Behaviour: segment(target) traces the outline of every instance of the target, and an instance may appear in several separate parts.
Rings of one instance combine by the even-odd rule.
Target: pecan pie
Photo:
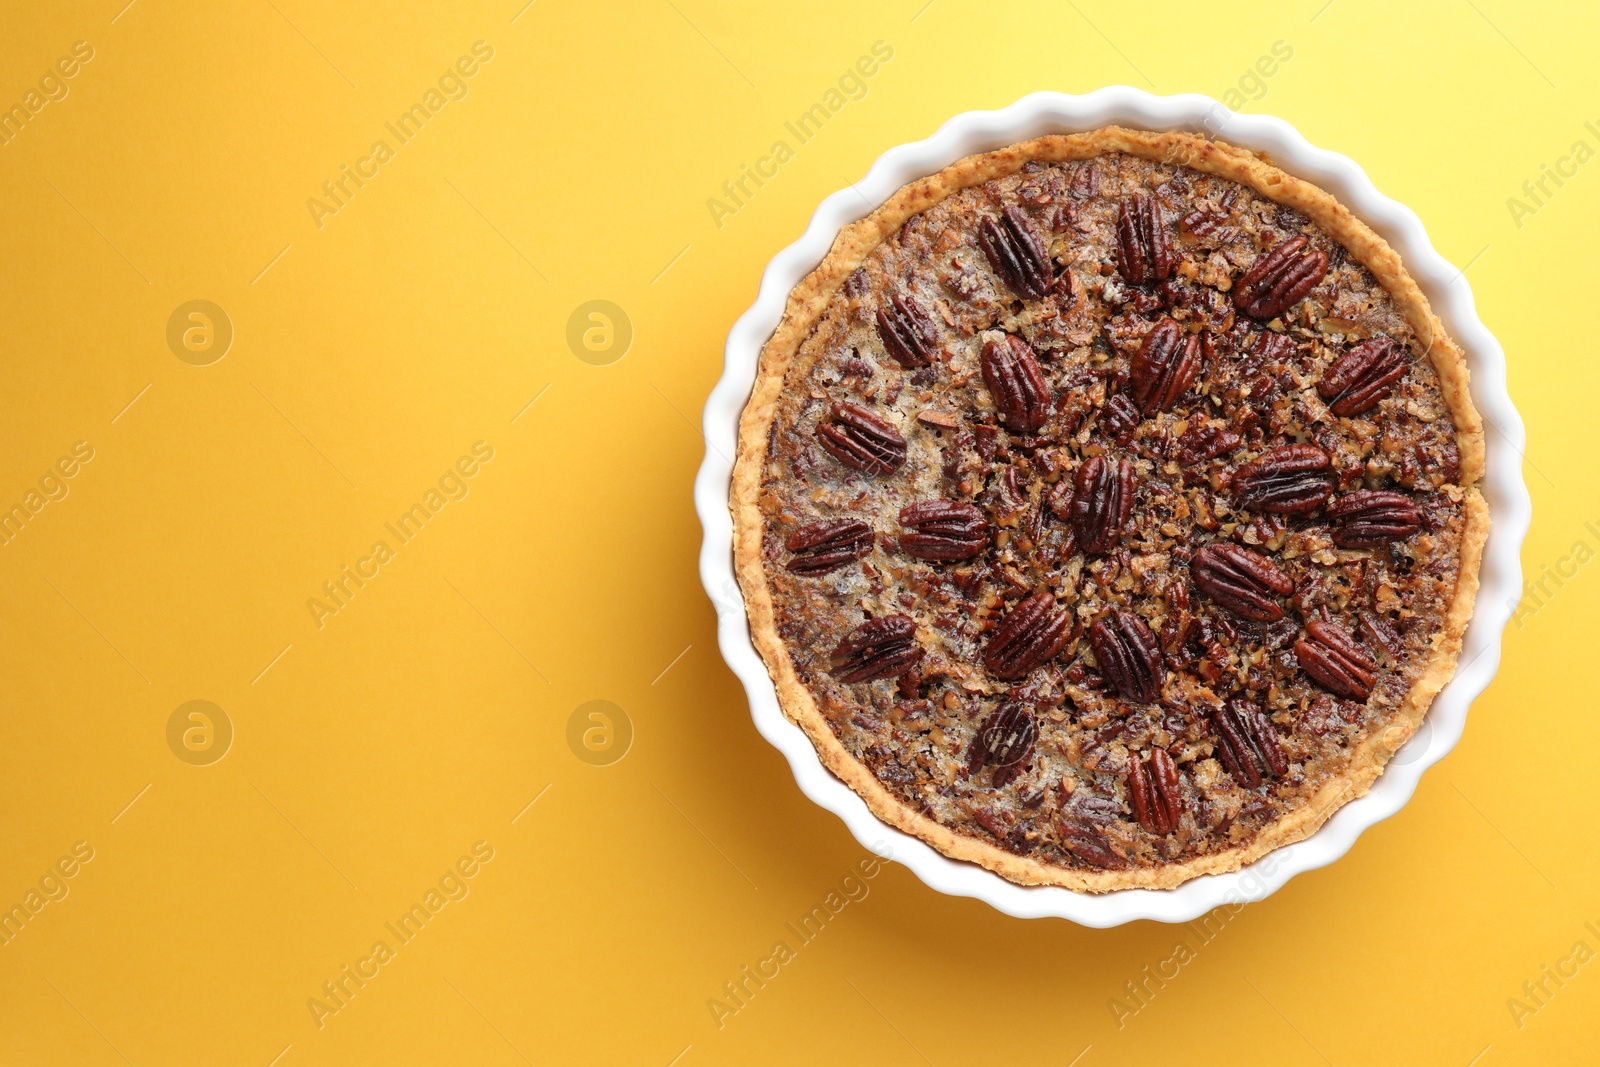
[[[1237,147],[1188,134],[1108,129],[1042,138],[966,159],[909,186],[840,235],[825,261],[792,294],[743,416],[732,496],[737,565],[755,635],[788,716],[804,728],[824,761],[886,822],[1014,881],[1092,891],[1173,886],[1200,874],[1228,871],[1309,834],[1370,784],[1417,727],[1456,664],[1489,520],[1479,489],[1484,446],[1462,356],[1389,246],[1326,192]]]

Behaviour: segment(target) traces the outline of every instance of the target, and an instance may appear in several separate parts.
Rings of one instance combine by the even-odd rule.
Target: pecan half
[[[1152,703],[1160,698],[1164,672],[1161,653],[1157,640],[1140,617],[1126,610],[1117,610],[1098,620],[1090,627],[1089,636],[1100,671],[1124,699],[1141,703]]]
[[[1120,273],[1129,282],[1135,284],[1167,280],[1170,276],[1174,265],[1170,235],[1166,228],[1158,201],[1150,196],[1141,194],[1121,200],[1118,217],[1118,265]]]
[[[1027,215],[1017,207],[1007,206],[998,222],[993,217],[985,216],[979,224],[978,241],[996,274],[1017,294],[1039,300],[1045,296],[1053,280],[1052,272],[1045,242]]]
[[[1196,550],[1191,561],[1191,576],[1196,587],[1219,604],[1244,619],[1261,622],[1275,622],[1284,617],[1284,610],[1273,597],[1290,595],[1296,589],[1293,580],[1266,556],[1232,543],[1212,542]]]
[[[1073,856],[1089,866],[1104,869],[1119,869],[1125,866],[1123,859],[1108,846],[1106,842],[1094,828],[1081,820],[1069,817],[1062,819],[1059,825],[1058,834],[1062,847]]]
[[[916,558],[931,561],[949,561],[969,559],[980,554],[988,543],[988,526],[985,512],[972,504],[943,500],[930,500],[918,502],[901,509],[898,516],[900,524],[909,531],[900,535],[899,544],[904,552]]]
[[[1400,492],[1380,490],[1357,490],[1343,496],[1328,507],[1327,514],[1333,525],[1331,536],[1335,544],[1344,548],[1374,548],[1408,538],[1419,530],[1421,525],[1420,513],[1411,498]]]
[[[1180,580],[1169,581],[1164,597],[1168,613],[1161,637],[1163,649],[1174,666],[1181,666],[1181,655],[1195,626],[1195,618],[1189,609],[1191,601],[1186,584]]]
[[[910,298],[895,294],[890,296],[890,306],[879,309],[876,316],[879,336],[887,352],[905,368],[915,368],[929,365],[938,346],[938,334],[931,319],[918,303]]]
[[[1100,417],[1100,424],[1115,443],[1121,447],[1126,447],[1132,439],[1140,421],[1141,415],[1137,406],[1124,393],[1118,393],[1107,400]]]
[[[998,408],[1001,419],[1011,432],[1026,435],[1035,433],[1049,414],[1051,399],[1049,385],[1031,347],[1019,338],[1008,334],[984,343],[980,356],[980,365],[983,378]]]
[[[1306,444],[1289,444],[1265,452],[1254,461],[1240,466],[1233,475],[1232,488],[1235,505],[1249,510],[1283,514],[1301,514],[1311,512],[1322,506],[1332,494],[1333,486],[1329,471],[1331,460],[1328,454],[1317,446]]]
[[[1360,616],[1360,628],[1372,644],[1377,644],[1392,662],[1396,662],[1405,649],[1403,640],[1390,621],[1371,612],[1362,612]]]
[[[1305,634],[1296,642],[1295,652],[1301,666],[1307,675],[1335,694],[1347,699],[1366,701],[1376,681],[1377,664],[1368,651],[1343,627],[1333,622],[1317,619],[1308,623]]]
[[[1169,410],[1192,386],[1200,368],[1200,348],[1198,336],[1186,333],[1172,318],[1163,318],[1145,337],[1140,347],[1131,360],[1130,383],[1133,395],[1143,413]]]
[[[816,432],[819,445],[845,466],[873,474],[891,473],[904,463],[907,453],[906,442],[897,430],[883,418],[860,406],[850,403],[836,403],[832,410],[832,420],[818,424]]]
[[[1288,764],[1275,729],[1266,715],[1257,705],[1241,700],[1233,700],[1214,717],[1218,739],[1217,754],[1227,770],[1241,786],[1252,789],[1261,785],[1264,776],[1281,777],[1287,772]]]
[[[1054,597],[1048,593],[1037,593],[1015,606],[996,628],[984,652],[984,663],[991,673],[1005,680],[1020,679],[1036,668],[1058,655],[1072,636],[1072,620],[1069,614],[1057,607]]]
[[[1305,296],[1323,278],[1328,268],[1328,258],[1322,251],[1308,248],[1309,242],[1306,236],[1301,235],[1283,242],[1257,259],[1235,285],[1233,295],[1235,306],[1247,315],[1263,320],[1275,318]]]
[[[820,575],[868,555],[873,548],[874,534],[868,523],[853,519],[818,520],[799,527],[786,539],[785,546],[794,556],[786,566],[793,574]]]
[[[1389,337],[1380,335],[1360,343],[1338,358],[1324,373],[1317,386],[1318,393],[1334,414],[1343,417],[1359,415],[1375,406],[1405,374],[1409,366],[1406,351]]]
[[[1136,754],[1129,753],[1128,792],[1136,819],[1142,829],[1157,836],[1165,836],[1176,830],[1183,809],[1177,768],[1165,749],[1157,747],[1151,753],[1147,765],[1139,760]]]
[[[1079,163],[1073,170],[1068,191],[1071,196],[1081,200],[1095,197],[1099,190],[1098,173],[1094,160]]]
[[[1296,350],[1295,342],[1289,336],[1264,329],[1257,335],[1248,352],[1246,364],[1253,372],[1268,366],[1287,362],[1294,354]]]
[[[1094,455],[1084,462],[1076,474],[1074,493],[1070,507],[1071,521],[1079,546],[1087,553],[1103,554],[1115,547],[1131,514],[1136,490],[1136,482],[1133,464],[1126,458],[1109,460],[1103,455]]]
[[[1064,478],[1051,486],[1046,495],[1046,505],[1050,513],[1058,520],[1071,523],[1071,511],[1074,499],[1073,485],[1070,480]]]
[[[916,641],[916,626],[909,617],[902,615],[889,615],[870,620],[851,631],[835,648],[830,656],[830,671],[840,682],[853,683],[898,676],[917,664],[925,652]]]
[[[1197,419],[1179,439],[1178,463],[1181,468],[1191,468],[1234,450],[1243,443],[1241,435],[1222,427],[1202,426]]]
[[[977,730],[968,751],[968,773],[975,773],[986,765],[993,765],[992,782],[995,787],[1002,787],[1023,770],[1032,753],[1037,736],[1037,722],[1030,706],[1023,700],[1009,699],[998,707]]]
[[[1232,217],[1227,210],[1202,206],[1192,211],[1179,220],[1179,229],[1184,235],[1198,240],[1213,239],[1212,245],[1225,243],[1237,235],[1239,227],[1235,225],[1228,225]]]

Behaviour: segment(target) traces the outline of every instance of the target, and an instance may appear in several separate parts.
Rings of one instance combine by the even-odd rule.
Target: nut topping
[[[866,556],[871,552],[874,541],[873,530],[864,522],[852,519],[814,521],[799,527],[786,539],[785,546],[793,555],[786,568],[793,573],[805,575],[820,575]]]
[[[1031,347],[1020,338],[1007,334],[984,343],[980,359],[982,375],[999,411],[1002,422],[1014,433],[1028,435],[1035,433],[1049,414],[1051,399],[1049,385]]]
[[[1177,768],[1165,749],[1157,747],[1150,753],[1148,764],[1142,763],[1134,753],[1129,753],[1128,793],[1138,825],[1148,833],[1163,837],[1176,830],[1183,808]]]
[[[1100,671],[1124,699],[1140,703],[1152,703],[1160,698],[1164,673],[1160,648],[1154,636],[1140,617],[1127,610],[1117,610],[1095,622],[1090,628],[1089,637]]]
[[[979,226],[978,241],[996,274],[1018,295],[1037,300],[1043,299],[1052,284],[1053,276],[1045,242],[1027,215],[1018,208],[1007,206],[998,224],[992,217],[984,217]]]
[[[1130,382],[1135,400],[1144,414],[1168,410],[1187,392],[1194,382],[1200,368],[1200,349],[1198,335],[1188,334],[1171,318],[1163,318],[1147,335],[1131,362]]]
[[[972,504],[943,500],[930,500],[916,503],[901,509],[898,516],[900,524],[909,531],[900,535],[899,544],[904,552],[916,558],[931,561],[949,561],[969,559],[980,554],[988,543],[988,523],[983,511]]]
[[[830,655],[830,671],[840,682],[855,683],[899,676],[916,665],[923,657],[924,651],[916,641],[914,621],[903,615],[889,615],[867,621],[850,632],[836,647]]]
[[[1406,351],[1387,336],[1378,336],[1360,343],[1340,357],[1326,370],[1317,386],[1317,391],[1335,415],[1346,417],[1359,415],[1374,407],[1408,371]]]
[[[1191,561],[1191,576],[1196,587],[1219,604],[1244,619],[1260,622],[1275,622],[1284,617],[1284,611],[1272,596],[1286,596],[1294,592],[1295,582],[1267,557],[1244,547],[1226,542],[1212,542],[1197,549]]]
[[[1287,772],[1288,764],[1275,729],[1267,716],[1257,705],[1241,700],[1233,700],[1215,716],[1218,741],[1217,754],[1227,770],[1242,787],[1253,789],[1262,784],[1263,776],[1281,777]]]
[[[1407,539],[1421,528],[1420,513],[1411,498],[1401,492],[1378,490],[1358,490],[1345,495],[1328,507],[1327,514],[1333,524],[1332,539],[1338,547],[1355,549],[1381,547],[1395,541]]]
[[[887,352],[902,366],[910,369],[929,365],[938,346],[938,335],[932,320],[915,300],[896,293],[891,295],[889,306],[878,310],[876,318],[879,336]]]
[[[1170,277],[1173,267],[1173,257],[1170,237],[1163,220],[1160,205],[1154,197],[1141,194],[1121,200],[1118,218],[1118,266],[1123,278],[1133,284],[1164,281]]]
[[[1328,258],[1321,250],[1308,249],[1309,241],[1303,234],[1285,241],[1257,259],[1236,284],[1233,291],[1234,304],[1239,310],[1256,319],[1267,320],[1277,317],[1311,291],[1327,272]]]
[[[832,411],[832,421],[819,424],[816,431],[818,442],[826,451],[845,466],[873,474],[887,474],[897,469],[905,462],[907,451],[906,441],[891,424],[871,411],[853,403],[836,403]]]
[[[1031,708],[1022,700],[1008,699],[989,716],[976,732],[968,752],[968,773],[977,773],[984,765],[993,765],[992,782],[996,788],[1002,787],[1023,770],[1032,753],[1037,736],[1037,722]]]
[[[1021,678],[1058,655],[1073,635],[1072,620],[1068,613],[1057,607],[1053,596],[1048,593],[1037,593],[1015,606],[996,628],[984,653],[984,662],[989,671],[1001,679],[1014,680]]]
[[[1101,554],[1111,551],[1116,545],[1131,513],[1136,489],[1136,481],[1132,462],[1127,459],[1108,460],[1104,455],[1095,455],[1086,460],[1077,472],[1070,509],[1071,521],[1078,544],[1086,553]]]
[[[1367,701],[1376,680],[1377,664],[1368,651],[1344,628],[1335,623],[1318,619],[1308,623],[1305,634],[1295,644],[1295,652],[1301,666],[1308,676],[1338,696],[1357,701]]]
[[[1329,471],[1331,460],[1328,454],[1317,446],[1306,444],[1290,444],[1268,451],[1253,461],[1238,468],[1232,478],[1233,497],[1237,506],[1248,510],[1282,514],[1304,514],[1320,508],[1332,494],[1333,488]]]

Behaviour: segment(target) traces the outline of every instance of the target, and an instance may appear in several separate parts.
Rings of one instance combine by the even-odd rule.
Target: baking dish
[[[1003,110],[959,115],[926,140],[885,152],[861,181],[823,201],[803,236],[769,263],[755,304],[730,331],[723,376],[707,403],[703,425],[708,447],[694,492],[705,535],[701,558],[702,578],[719,611],[719,641],[725,658],[745,685],[756,726],[787,758],[804,793],[840,816],[863,845],[903,863],[939,891],[977,897],[1014,916],[1060,916],[1090,926],[1112,926],[1138,917],[1183,922],[1224,904],[1264,898],[1296,873],[1329,863],[1348,850],[1362,829],[1398,810],[1413,792],[1422,771],[1442,757],[1459,738],[1469,703],[1486,686],[1498,663],[1500,634],[1522,588],[1517,552],[1527,528],[1530,503],[1520,475],[1522,424],[1504,388],[1504,354],[1476,317],[1465,277],[1434,251],[1416,215],[1380,194],[1352,160],[1312,146],[1282,120],[1233,113],[1203,96],[1156,97],[1123,86],[1082,96],[1036,93]],[[1202,877],[1170,890],[1135,889],[1094,896],[1058,888],[1017,886],[980,867],[951,859],[878,821],[854,793],[825,769],[804,733],[781,713],[770,677],[752,645],[732,562],[728,491],[739,416],[755,376],[758,352],[781,318],[788,293],[826,254],[840,228],[874,209],[903,186],[963,157],[1048,133],[1084,131],[1111,124],[1158,130],[1202,132],[1264,154],[1275,164],[1328,190],[1392,245],[1468,357],[1474,399],[1490,432],[1483,490],[1493,523],[1483,558],[1479,595],[1455,677],[1436,698],[1423,730],[1391,763],[1368,794],[1346,805],[1313,836],[1271,853],[1236,873]]]

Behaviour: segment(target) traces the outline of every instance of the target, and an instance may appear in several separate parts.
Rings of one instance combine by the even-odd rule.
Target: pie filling
[[[905,805],[950,830],[1054,869],[1125,871],[1173,864],[1244,846],[1347,772],[1354,746],[1397,722],[1410,687],[1427,667],[1456,593],[1466,512],[1456,427],[1422,339],[1373,275],[1309,218],[1238,183],[1177,165],[1115,152],[1079,162],[1041,163],[949,195],[878,245],[829,302],[787,368],[761,474],[762,560],[777,627],[798,678],[844,749]]]

